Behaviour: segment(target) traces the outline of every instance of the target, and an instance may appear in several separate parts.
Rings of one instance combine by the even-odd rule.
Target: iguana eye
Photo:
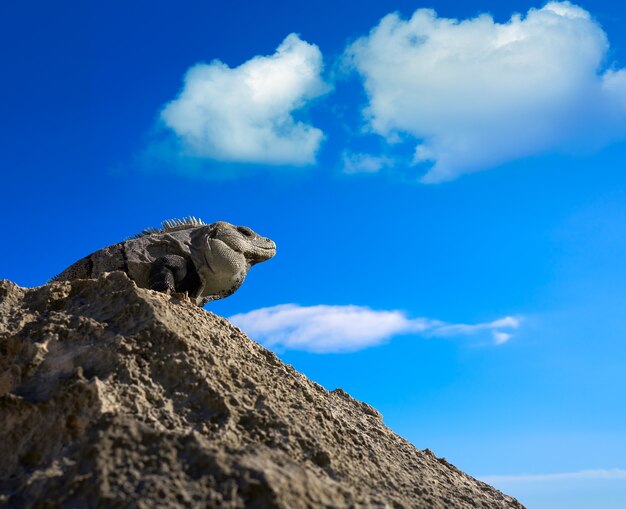
[[[237,227],[237,231],[246,237],[250,238],[254,236],[254,234],[251,229],[250,229],[246,227]]]

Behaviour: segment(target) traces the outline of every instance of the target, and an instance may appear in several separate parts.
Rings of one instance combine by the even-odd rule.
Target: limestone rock
[[[97,279],[57,283],[27,290],[4,280],[0,285],[0,505],[13,508],[92,507],[330,508],[359,507],[402,508],[523,508],[516,500],[465,474],[427,450],[422,452],[384,426],[380,413],[341,390],[328,391],[285,364],[224,319],[177,297],[138,288],[123,273],[113,272]]]

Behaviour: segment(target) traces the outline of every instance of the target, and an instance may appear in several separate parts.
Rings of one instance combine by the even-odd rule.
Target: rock
[[[277,358],[224,319],[199,308],[183,298],[137,288],[122,272],[114,272],[93,280],[54,283],[30,290],[4,280],[0,285],[0,504],[10,508],[161,507],[269,508],[368,507],[393,508],[523,508],[514,499],[464,473],[427,450],[422,452],[384,426],[380,413],[339,389],[329,392]]]

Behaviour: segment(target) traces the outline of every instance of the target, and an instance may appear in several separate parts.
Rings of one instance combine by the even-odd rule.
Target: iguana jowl
[[[260,236],[248,227],[236,226],[226,222],[206,224],[194,217],[181,220],[165,221],[160,229],[148,229],[127,240],[99,250],[78,261],[51,280],[55,281],[94,278],[105,272],[123,270],[139,287],[162,291],[188,292],[189,297],[202,307],[208,302],[229,296],[241,286],[251,266],[273,257],[276,251],[276,245],[271,239]]]

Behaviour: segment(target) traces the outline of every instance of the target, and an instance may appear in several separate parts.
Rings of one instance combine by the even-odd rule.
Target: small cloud
[[[295,34],[289,34],[272,56],[257,56],[233,69],[218,60],[195,65],[186,72],[183,88],[178,97],[164,107],[160,115],[162,122],[179,138],[186,155],[227,162],[278,165],[307,165],[315,162],[316,154],[324,135],[320,129],[295,119],[293,115],[309,101],[327,92],[330,88],[321,78],[323,63],[319,48],[302,40]]]
[[[445,337],[473,335],[486,331],[504,334],[500,329],[513,329],[519,327],[519,319],[507,317],[491,322],[471,325],[461,324],[451,324],[426,318],[409,318],[401,311],[374,310],[361,306],[333,306],[329,305],[301,306],[294,304],[284,304],[230,316],[230,320],[251,336],[266,346],[323,353],[355,351],[384,343],[398,335],[416,334],[426,337]]]
[[[512,334],[494,330],[492,333],[494,340],[495,344],[498,345],[502,344],[508,341],[512,336]]]
[[[515,329],[519,327],[521,319],[513,317],[505,317],[494,321],[470,325],[466,324],[443,324],[432,331],[431,335],[440,337],[464,335],[471,335],[482,331],[489,330],[493,332],[497,344],[499,339],[494,334],[503,334],[508,335],[505,333],[501,333],[497,330],[502,328],[511,329]],[[503,342],[510,339],[511,335],[508,336]]]
[[[342,156],[343,162],[343,169],[344,173],[352,174],[359,173],[378,173],[380,170],[393,164],[392,159],[385,157],[376,156],[365,153],[354,153],[345,151]]]
[[[396,143],[399,135],[412,138],[415,144],[413,164],[430,168],[421,181],[428,183],[448,181],[468,173],[484,170],[513,160],[554,150],[570,150],[583,146],[594,148],[626,135],[626,69],[602,70],[611,52],[605,32],[586,10],[569,2],[549,2],[542,9],[530,9],[524,16],[515,13],[507,23],[498,23],[488,14],[465,20],[441,18],[431,9],[417,9],[407,21],[397,13],[386,15],[368,35],[357,40],[345,50],[347,59],[362,77],[369,100],[364,112],[370,131],[385,137],[389,143]]]
[[[573,472],[542,474],[499,475],[481,477],[482,481],[491,484],[518,483],[547,482],[551,482],[565,480],[587,480],[594,479],[615,480],[617,479],[622,480],[626,479],[626,470],[617,468],[615,469],[605,469],[585,470]]]

